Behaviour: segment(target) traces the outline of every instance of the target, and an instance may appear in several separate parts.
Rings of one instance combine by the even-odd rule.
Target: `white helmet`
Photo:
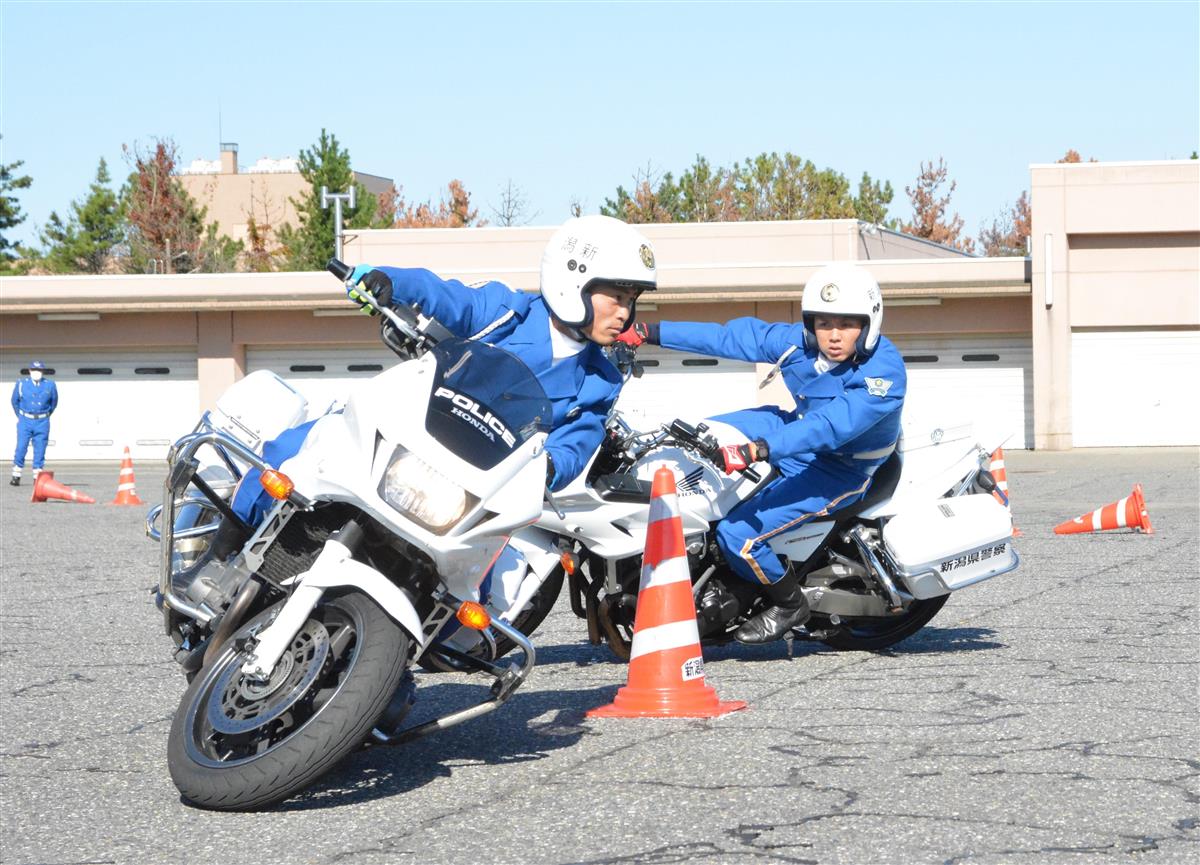
[[[566,325],[579,328],[586,327],[592,320],[591,290],[604,283],[623,285],[645,290],[656,290],[656,262],[651,244],[640,232],[620,220],[608,216],[590,215],[570,219],[552,235],[545,248],[541,264],[540,279],[541,293],[553,315]],[[631,307],[625,331],[633,324],[636,313],[636,302]]]
[[[875,278],[864,268],[849,262],[835,262],[818,269],[806,283],[802,297],[802,315],[806,345],[810,348],[817,347],[813,320],[816,315],[854,316],[866,320],[855,346],[856,354],[865,357],[873,353],[880,337],[883,305],[881,291]]]

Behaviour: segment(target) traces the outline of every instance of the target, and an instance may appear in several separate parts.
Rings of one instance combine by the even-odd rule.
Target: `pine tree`
[[[850,194],[850,184],[843,174],[828,168],[818,170],[813,163],[789,152],[783,154],[763,152],[729,168],[714,167],[700,154],[676,184],[670,171],[659,177],[648,168],[635,176],[632,191],[619,186],[615,198],[605,200],[601,213],[633,222],[684,222],[820,219],[854,218],[859,204]],[[874,190],[879,197],[892,194],[890,184],[880,190],[877,183]]]
[[[22,212],[15,191],[27,189],[32,185],[32,179],[29,175],[16,176],[15,172],[23,165],[23,160],[8,164],[0,164],[0,272],[6,272],[13,269],[13,262],[17,260],[17,246],[11,242],[9,230],[24,222],[26,215]]]
[[[618,186],[615,199],[606,199],[600,210],[600,214],[618,218],[632,224],[677,222],[685,220],[683,199],[680,186],[676,184],[671,173],[660,174],[649,162],[645,169],[640,169],[635,173],[632,193]]]
[[[694,164],[682,173],[679,182],[682,220],[696,222],[733,221],[737,218],[733,189],[730,174],[726,169],[718,167],[715,171],[704,157],[697,155]]]
[[[300,174],[310,185],[309,191],[300,199],[290,199],[297,211],[300,226],[283,225],[277,234],[284,251],[287,269],[309,271],[322,270],[335,251],[335,207],[322,208],[322,186],[332,193],[345,193],[355,185],[355,207],[342,206],[344,228],[367,228],[377,219],[377,199],[354,179],[348,151],[341,147],[336,137],[323,128],[315,145],[310,149],[299,151]]]
[[[122,242],[125,232],[125,218],[123,205],[109,185],[111,180],[106,162],[102,157],[86,200],[71,203],[72,215],[66,223],[53,210],[41,235],[41,242],[47,246],[41,261],[47,269],[56,273],[83,273],[98,274],[104,272],[110,263],[116,247]]]
[[[893,199],[894,192],[890,181],[885,181],[882,187],[878,181],[873,181],[868,173],[864,171],[859,185],[858,194],[853,203],[856,218],[863,221],[892,228],[899,224],[897,219],[887,220],[888,207]]]

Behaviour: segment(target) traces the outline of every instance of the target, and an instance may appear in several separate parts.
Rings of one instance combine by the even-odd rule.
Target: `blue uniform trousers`
[[[13,463],[16,468],[24,468],[26,454],[31,440],[33,445],[33,470],[40,470],[44,467],[45,455],[48,442],[50,423],[50,418],[33,419],[20,416],[18,420],[17,429],[17,440]]]
[[[871,468],[854,466],[844,458],[829,454],[805,454],[800,457],[781,460],[776,467],[780,473],[763,490],[732,509],[718,525],[716,531],[717,542],[735,574],[751,583],[768,584],[776,582],[783,577],[786,569],[768,543],[771,538],[854,503],[864,496],[870,484]],[[751,440],[765,436],[793,420],[793,415],[776,407],[761,407],[720,416],[713,419],[736,427]]]
[[[261,471],[256,468],[249,468],[235,491],[231,505],[232,510],[251,527],[257,527],[267,512],[276,503],[260,484]],[[277,469],[286,461],[297,454],[316,420],[286,430],[276,438],[265,443],[263,450],[263,459],[269,465]]]

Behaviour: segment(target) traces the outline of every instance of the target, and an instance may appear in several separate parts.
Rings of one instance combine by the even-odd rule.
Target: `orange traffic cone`
[[[704,668],[673,472],[664,466],[655,473],[650,504],[650,517],[639,590],[627,685],[619,690],[613,703],[587,711],[587,717],[715,717],[747,706],[743,701],[720,702],[714,689],[704,682]]]
[[[36,503],[44,502],[51,498],[82,503],[95,503],[95,499],[54,480],[52,471],[42,471],[38,476],[33,488],[31,502]]]
[[[1132,493],[1116,502],[1058,525],[1054,530],[1056,534],[1091,533],[1129,527],[1147,534],[1154,533],[1145,502],[1141,484],[1135,484]]]
[[[1012,510],[1003,451],[1002,446],[991,454],[989,470],[997,484],[997,489],[993,491],[993,497],[1008,509],[1011,517]],[[1023,532],[1013,523],[1012,537],[1023,537]]]
[[[129,447],[127,445],[124,450],[124,456],[121,464],[119,476],[118,489],[116,496],[109,504],[114,505],[143,505],[144,503],[137,495],[135,489],[135,479]]]

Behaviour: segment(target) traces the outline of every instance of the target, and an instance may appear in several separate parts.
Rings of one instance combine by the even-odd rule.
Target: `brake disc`
[[[309,619],[295,636],[266,682],[258,682],[240,671],[245,656],[235,655],[212,688],[213,698],[208,701],[207,720],[213,730],[226,734],[244,733],[269,724],[287,712],[308,694],[313,683],[324,668],[330,654],[330,640],[328,632],[320,622]]]

